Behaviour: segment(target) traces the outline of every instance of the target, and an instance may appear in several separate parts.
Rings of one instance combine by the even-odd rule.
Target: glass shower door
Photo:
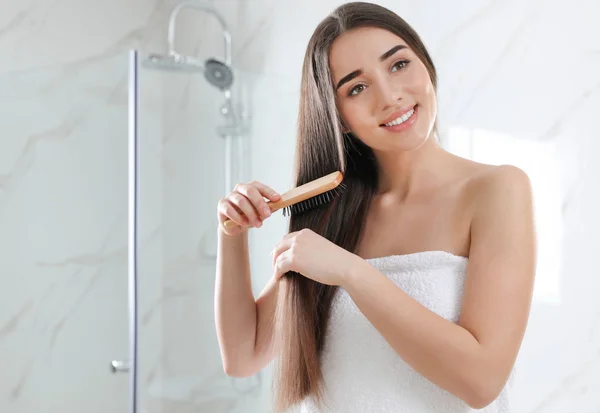
[[[117,53],[83,60],[0,74],[0,284],[0,387],[3,391],[0,400],[0,413],[69,412],[99,413],[127,411],[127,376],[110,374],[110,360],[126,356],[127,342],[126,224],[127,132],[127,53]]]
[[[133,64],[132,77],[137,86],[136,112],[137,116],[137,202],[134,209],[137,226],[136,252],[137,272],[137,296],[130,291],[130,302],[137,297],[137,318],[131,332],[137,339],[137,362],[131,378],[136,380],[137,412],[151,413],[222,412],[264,412],[269,410],[265,402],[268,392],[261,373],[253,377],[238,379],[228,377],[223,373],[214,323],[214,296],[217,238],[216,204],[229,186],[244,178],[246,171],[243,140],[248,138],[242,124],[244,109],[236,89],[232,90],[232,106],[222,108],[227,101],[223,92],[208,82],[201,72],[164,70],[148,65],[148,56],[139,55]],[[233,109],[240,124],[232,124],[226,112]]]

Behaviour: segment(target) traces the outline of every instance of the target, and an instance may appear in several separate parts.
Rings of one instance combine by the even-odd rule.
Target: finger
[[[256,227],[261,227],[262,223],[256,211],[250,201],[243,195],[237,192],[233,192],[229,197],[232,204],[241,211],[244,216]]]
[[[239,212],[229,200],[223,199],[219,204],[219,213],[221,217],[221,223],[225,222],[228,219],[243,227],[249,225],[249,221]]]
[[[271,214],[271,210],[263,196],[255,186],[243,184],[236,186],[236,190],[250,200],[254,208],[259,214],[262,220],[268,218]]]
[[[281,196],[280,194],[268,186],[260,182],[255,181],[251,183],[260,193],[262,196],[274,202],[280,200]]]
[[[290,248],[292,244],[292,238],[286,238],[288,239],[284,239],[278,243],[271,253],[272,259],[272,263],[273,267],[275,265],[278,258],[278,257]]]
[[[287,249],[291,248],[295,238],[300,231],[295,231],[285,235],[276,246],[271,253],[272,259],[273,266],[277,257],[277,256]]]
[[[276,266],[274,264],[273,267],[273,278],[277,281],[278,281],[282,278],[283,274],[279,272]]]
[[[297,236],[300,231],[294,231],[296,232],[291,232],[283,236],[280,242],[291,239]]]
[[[278,256],[277,260],[274,266],[274,271],[276,279],[278,280],[289,271],[292,271],[291,259],[288,253],[285,252]]]

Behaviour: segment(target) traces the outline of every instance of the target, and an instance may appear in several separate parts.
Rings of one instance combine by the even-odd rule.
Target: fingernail
[[[271,212],[270,208],[266,207],[264,209],[264,213],[268,216],[272,215],[271,214]]]

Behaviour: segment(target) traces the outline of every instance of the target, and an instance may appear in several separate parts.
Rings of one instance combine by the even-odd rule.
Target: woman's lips
[[[408,118],[403,122],[397,125],[390,126],[380,125],[384,130],[392,132],[397,132],[404,131],[411,127],[416,121],[418,116],[419,109],[418,105],[414,105],[414,113]],[[413,109],[409,109],[410,110],[403,112],[406,113]]]

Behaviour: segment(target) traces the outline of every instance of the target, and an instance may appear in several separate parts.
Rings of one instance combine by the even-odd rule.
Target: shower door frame
[[[139,145],[139,118],[138,114],[139,92],[139,79],[138,64],[139,54],[137,50],[130,50],[129,57],[129,85],[128,108],[128,296],[129,318],[129,360],[128,364],[129,378],[129,413],[138,413],[138,394],[137,390],[138,364],[138,325],[137,320],[138,308],[138,219],[139,167],[138,163]]]
[[[128,413],[138,413],[139,408],[138,375],[139,360],[138,343],[138,311],[139,283],[138,270],[139,248],[138,224],[139,220],[139,155],[140,151],[139,128],[139,91],[140,53],[136,48],[129,51],[128,102],[128,311],[129,349],[127,361],[113,361],[113,371],[129,372],[129,390]],[[226,133],[222,136],[225,140],[225,161],[226,169],[225,174],[228,178],[226,193],[232,190],[231,178],[233,174],[233,157],[232,148],[234,137],[240,140],[238,145],[241,145],[242,136]],[[239,168],[237,175],[243,174],[242,159]],[[239,156],[243,149],[238,146]]]

